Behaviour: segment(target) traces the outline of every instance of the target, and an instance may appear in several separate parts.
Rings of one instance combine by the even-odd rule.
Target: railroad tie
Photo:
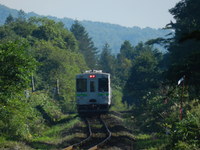
[[[73,150],[73,146],[69,146],[66,148],[62,150]]]
[[[98,145],[94,146],[87,150],[97,150],[97,146]]]

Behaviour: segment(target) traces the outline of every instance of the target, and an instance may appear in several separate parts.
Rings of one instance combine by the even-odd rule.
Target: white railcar
[[[91,71],[87,71],[84,73],[76,75],[76,96],[77,106],[78,112],[92,112],[90,111],[99,112],[104,112],[108,111],[111,104],[111,97],[110,78],[110,74],[108,73],[104,73],[100,70],[89,70]]]

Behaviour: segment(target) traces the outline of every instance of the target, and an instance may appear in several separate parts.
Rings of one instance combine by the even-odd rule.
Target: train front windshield
[[[77,78],[76,83],[77,92],[87,92],[87,79],[78,79]]]
[[[109,82],[108,78],[99,78],[98,77],[97,82],[94,80],[90,81],[89,79],[89,83],[86,82],[88,82],[88,79],[82,78],[78,78],[80,79],[76,79],[76,88],[77,92],[109,92]],[[88,84],[89,84],[89,89],[86,88],[88,88],[87,85]],[[96,90],[94,89],[98,89],[98,91]]]
[[[108,78],[99,78],[98,84],[98,88],[99,92],[108,92]]]

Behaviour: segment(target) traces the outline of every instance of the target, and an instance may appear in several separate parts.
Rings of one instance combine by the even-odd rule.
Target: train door
[[[93,104],[97,102],[97,83],[96,79],[92,78],[90,78],[89,81],[89,91],[90,95],[89,98],[89,102],[91,102]]]

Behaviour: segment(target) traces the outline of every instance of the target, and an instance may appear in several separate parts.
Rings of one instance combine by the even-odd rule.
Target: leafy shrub
[[[171,140],[170,147],[174,148],[175,149],[196,149],[200,148],[200,141],[199,143],[200,135],[200,105],[194,106],[191,105],[191,108],[193,108],[189,111],[187,111],[186,116],[180,121],[176,123],[172,129],[171,136]]]

